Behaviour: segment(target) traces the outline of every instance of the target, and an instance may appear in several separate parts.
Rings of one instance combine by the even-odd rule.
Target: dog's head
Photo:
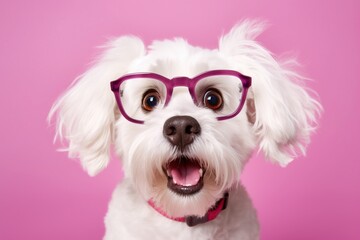
[[[84,168],[90,175],[94,175],[107,166],[109,159],[109,149],[111,144],[115,145],[118,154],[122,160],[125,177],[130,180],[146,200],[152,199],[155,204],[165,210],[170,216],[203,215],[227,191],[239,181],[240,174],[245,164],[256,147],[263,151],[265,156],[272,161],[284,166],[293,160],[299,152],[303,154],[314,126],[316,114],[321,107],[304,89],[297,74],[286,68],[285,64],[277,62],[266,49],[259,45],[254,39],[263,30],[263,23],[245,21],[221,38],[218,49],[210,50],[191,46],[183,39],[156,41],[146,49],[140,39],[128,36],[119,38],[109,43],[105,52],[94,66],[80,77],[64,95],[54,104],[50,116],[57,114],[57,133],[68,140],[70,157],[79,157]],[[110,91],[110,81],[115,95]]]

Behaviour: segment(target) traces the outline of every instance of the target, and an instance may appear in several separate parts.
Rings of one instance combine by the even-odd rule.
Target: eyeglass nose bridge
[[[191,78],[183,76],[177,76],[179,77],[175,77],[171,79],[172,87],[175,87],[188,86],[190,81],[191,81]]]
[[[194,96],[194,92],[193,90],[195,82],[191,78],[183,76],[179,76],[171,79],[169,80],[171,81],[166,82],[167,84],[167,93],[165,105],[168,105],[171,99],[173,91],[174,88],[179,87],[187,87],[190,95],[193,100],[194,101],[195,101]]]

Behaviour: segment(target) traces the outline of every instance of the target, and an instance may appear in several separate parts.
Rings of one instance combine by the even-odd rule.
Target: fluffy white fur
[[[106,50],[92,68],[79,77],[67,91],[54,105],[49,116],[57,119],[57,136],[67,140],[69,156],[81,159],[82,167],[93,177],[108,165],[110,147],[113,143],[124,167],[124,178],[114,192],[105,221],[106,227],[105,240],[130,239],[178,239],[258,239],[258,224],[255,211],[245,190],[239,182],[241,171],[255,149],[260,149],[268,159],[284,167],[299,154],[304,154],[310,134],[314,129],[317,114],[322,107],[305,91],[300,76],[288,68],[285,63],[280,63],[263,47],[254,40],[263,30],[265,24],[255,21],[244,21],[220,39],[219,48],[210,50],[192,46],[182,39],[155,41],[147,49],[140,39],[132,36],[124,36],[111,41],[105,46]],[[215,69],[232,69],[252,77],[252,85],[248,93],[247,102],[241,112],[234,118],[218,122],[213,112],[207,109],[200,109],[194,105],[188,92],[177,88],[168,106],[164,109],[154,112],[151,118],[142,125],[129,122],[119,113],[113,94],[110,90],[109,82],[127,73],[140,72],[154,72],[168,77],[183,76],[194,76],[205,71]],[[207,170],[204,179],[204,187],[199,193],[185,197],[174,193],[167,188],[167,179],[161,168],[170,159],[178,154],[163,135],[163,124],[169,118],[177,115],[189,115],[196,119],[201,127],[201,135],[194,140],[186,154],[201,159]],[[213,221],[193,227],[165,218],[148,205],[147,200],[151,199],[170,216],[179,217],[190,215],[202,216],[227,191],[231,192],[228,207]],[[128,104],[137,105],[137,101]]]

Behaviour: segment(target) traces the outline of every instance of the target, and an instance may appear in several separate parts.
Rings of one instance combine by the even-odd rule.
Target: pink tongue
[[[189,162],[187,162],[174,166],[171,167],[170,170],[171,175],[175,184],[183,186],[191,186],[195,185],[199,182],[200,178],[200,172],[199,174],[200,166],[196,164]]]

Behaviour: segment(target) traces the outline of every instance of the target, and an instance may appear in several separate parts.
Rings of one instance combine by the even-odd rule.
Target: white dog
[[[115,190],[105,219],[106,231],[104,240],[135,239],[259,239],[259,228],[256,213],[244,188],[240,183],[240,173],[256,148],[262,151],[266,158],[285,167],[299,153],[304,154],[319,111],[322,107],[304,90],[300,76],[287,68],[291,61],[278,63],[268,51],[254,40],[262,31],[265,24],[255,21],[244,21],[220,39],[219,49],[210,50],[192,46],[182,39],[155,41],[147,49],[139,38],[128,36],[117,38],[106,45],[106,51],[92,68],[82,75],[54,105],[49,116],[57,118],[57,135],[68,140],[70,157],[80,158],[83,168],[93,177],[108,165],[111,144],[115,145],[116,151],[123,164],[124,178]]]

